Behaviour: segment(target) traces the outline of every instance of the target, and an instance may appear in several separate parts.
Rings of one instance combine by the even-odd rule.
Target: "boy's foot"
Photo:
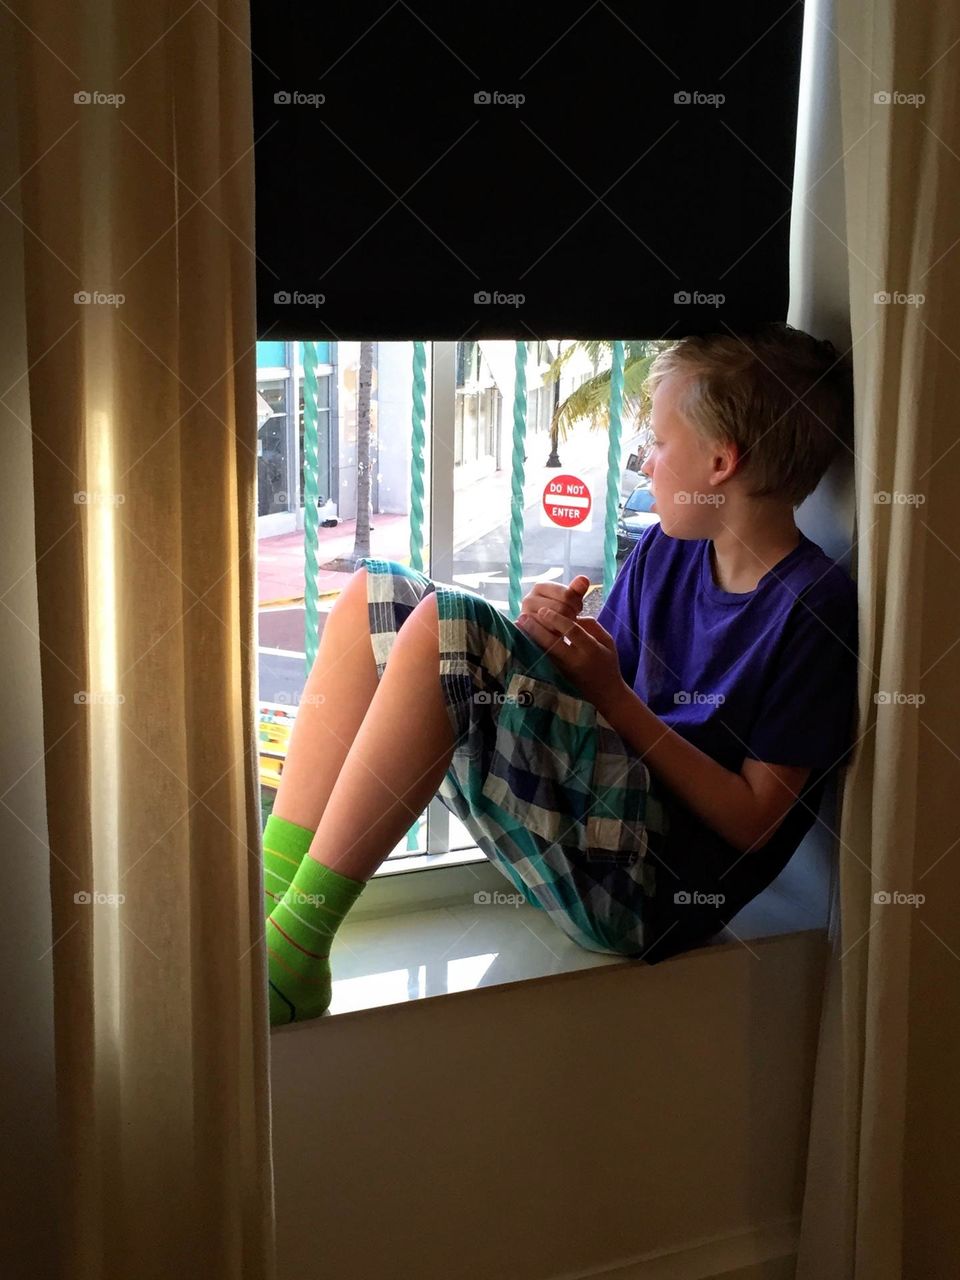
[[[366,884],[343,876],[312,858],[307,853],[282,899],[267,919],[270,1025],[305,1020],[319,1016],[328,1009],[332,993],[329,954],[333,936]]]

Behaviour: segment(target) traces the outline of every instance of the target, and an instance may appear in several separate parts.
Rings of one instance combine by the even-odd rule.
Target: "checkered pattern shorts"
[[[484,854],[528,902],[545,911],[565,934],[588,950],[640,957],[649,943],[658,856],[670,827],[667,808],[656,796],[648,768],[539,647],[492,604],[469,590],[440,583],[396,561],[364,556],[355,563],[367,570],[369,621],[378,678],[382,676],[399,628],[425,594],[437,593],[440,642],[440,680],[456,743],[451,764],[436,794],[461,822]]]

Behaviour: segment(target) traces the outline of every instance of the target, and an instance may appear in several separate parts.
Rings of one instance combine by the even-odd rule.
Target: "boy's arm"
[[[775,765],[747,758],[740,773],[728,770],[658,718],[630,687],[625,685],[614,701],[598,709],[618,734],[643,758],[648,767],[709,827],[740,852],[754,851],[766,844],[791,808],[811,771],[809,767]]]

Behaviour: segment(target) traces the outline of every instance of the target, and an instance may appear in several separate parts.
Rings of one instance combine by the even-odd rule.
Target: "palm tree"
[[[555,451],[558,437],[564,441],[573,426],[579,419],[588,418],[594,431],[609,427],[609,407],[613,340],[578,340],[560,352],[543,375],[544,383],[557,380],[571,359],[578,354],[587,354],[595,372],[556,406],[551,423],[552,440]],[[660,340],[624,341],[624,376],[622,416],[625,421],[633,418],[640,425],[649,416],[650,402],[644,387],[651,363],[658,352],[672,343]]]
[[[369,341],[360,341],[357,401],[357,500],[355,532],[354,558],[370,555],[370,513],[371,497],[370,474],[371,419],[370,414],[374,343]]]
[[[374,353],[374,341],[360,341],[357,390],[356,448],[357,470],[355,539],[352,555],[348,557],[337,557],[322,564],[324,569],[353,572],[355,559],[370,555],[370,518],[371,496],[370,471],[371,437],[371,401]]]

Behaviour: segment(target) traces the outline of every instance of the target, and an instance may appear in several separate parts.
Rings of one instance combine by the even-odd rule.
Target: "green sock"
[[[318,1017],[327,1010],[331,999],[330,946],[337,929],[367,883],[344,877],[306,854],[285,894],[267,920],[270,1026]]]
[[[264,914],[267,919],[282,898],[313,839],[314,832],[271,813],[268,817],[262,838],[264,854]]]

